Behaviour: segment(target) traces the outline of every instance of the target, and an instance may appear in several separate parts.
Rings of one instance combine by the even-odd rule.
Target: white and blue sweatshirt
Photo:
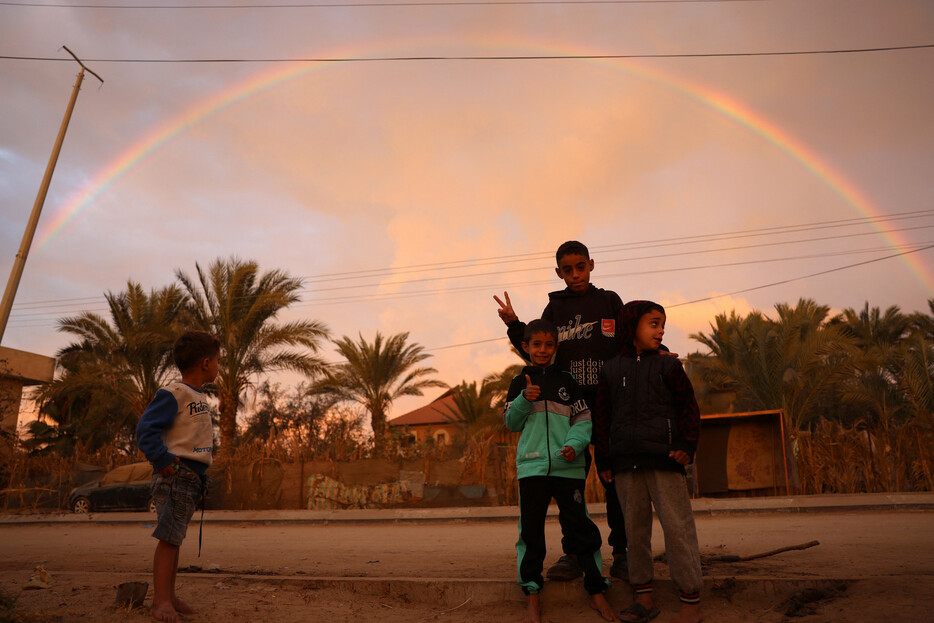
[[[203,393],[191,386],[177,381],[158,391],[141,416],[137,428],[137,442],[140,449],[153,466],[155,472],[171,464],[177,457],[199,474],[203,475],[213,460],[213,429],[210,408]]]

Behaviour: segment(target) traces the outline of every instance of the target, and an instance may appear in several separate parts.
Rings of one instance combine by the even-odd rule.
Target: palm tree
[[[451,394],[454,405],[448,408],[449,413],[443,414],[448,421],[463,427],[466,436],[494,426],[501,421],[493,403],[493,392],[491,386],[483,382],[478,389],[476,381],[470,383],[463,381],[451,390]]]
[[[733,311],[728,315],[719,313],[711,325],[711,334],[698,333],[689,336],[709,348],[709,353],[696,355],[691,358],[702,378],[714,389],[736,392],[737,406],[742,410],[759,410],[779,408],[781,403],[781,385],[773,376],[766,356],[771,328],[770,321],[756,310],[743,319]]]
[[[176,285],[146,294],[138,283],[129,281],[125,292],[105,294],[111,319],[89,312],[59,320],[59,330],[76,336],[80,339],[57,352],[60,375],[40,392],[41,413],[54,425],[36,425],[36,432],[50,439],[57,437],[52,428],[92,447],[98,447],[115,438],[127,442],[132,441],[136,421],[157,390],[176,375],[171,355],[172,346],[185,312],[185,295]]]
[[[461,424],[468,435],[485,431],[494,431],[503,424],[503,411],[506,395],[513,378],[521,372],[523,365],[518,364],[506,367],[503,371],[487,375],[478,386],[476,381],[468,383],[466,380],[451,390],[455,409],[446,417],[451,421]]]
[[[904,365],[898,380],[898,385],[910,411],[910,419],[915,423],[930,429],[934,427],[934,342],[916,334],[906,342],[904,350]]]
[[[846,332],[858,340],[859,348],[883,347],[895,344],[902,340],[911,325],[911,318],[902,314],[898,306],[890,306],[883,314],[878,307],[870,308],[867,301],[860,312],[850,308],[846,309],[838,316],[831,320],[831,324],[842,324]]]
[[[778,320],[772,320],[755,311],[745,318],[737,317],[735,313],[718,315],[709,335],[701,333],[690,336],[709,348],[711,353],[692,358],[701,375],[712,387],[736,391],[738,408],[755,410],[766,409],[783,409],[795,427],[799,428],[819,416],[821,406],[827,403],[836,385],[852,371],[852,360],[856,343],[837,326],[826,323],[830,309],[803,298],[795,307],[784,304],[776,305]]]
[[[877,308],[870,308],[867,301],[862,310],[846,309],[830,322],[839,326],[843,333],[853,338],[859,350],[853,362],[853,376],[844,382],[840,397],[844,403],[853,405],[863,413],[856,419],[864,421],[871,434],[880,426],[887,434],[892,421],[903,405],[898,393],[897,380],[905,361],[904,343],[912,320],[900,312],[897,306],[890,307],[883,313]]]
[[[276,269],[261,274],[257,262],[231,258],[227,260],[216,259],[205,271],[196,263],[197,282],[178,269],[175,274],[190,298],[189,309],[198,327],[215,335],[222,342],[219,373],[215,383],[219,404],[219,419],[222,448],[230,448],[237,438],[237,414],[245,392],[251,388],[255,377],[269,372],[286,370],[301,372],[311,377],[320,372],[324,363],[317,355],[322,340],[328,338],[328,329],[322,322],[307,320],[278,324],[275,320],[279,312],[300,299],[301,280]],[[289,347],[305,347],[296,350]]]
[[[934,429],[934,298],[927,300],[930,314],[918,313],[912,314],[909,318],[911,325],[909,329],[909,337],[903,342],[906,353],[904,373],[900,381],[900,387],[904,390],[907,401],[911,404],[913,412],[912,417],[924,422],[926,414],[926,425]]]
[[[520,374],[526,364],[521,363],[508,366],[500,372],[495,372],[488,375],[483,379],[483,386],[488,388],[493,397],[493,404],[497,410],[501,412],[505,404],[505,399],[512,381],[514,377]]]
[[[409,332],[392,335],[386,340],[378,331],[373,342],[369,344],[360,334],[357,342],[346,336],[334,342],[339,353],[346,361],[330,370],[320,387],[321,391],[332,393],[343,401],[356,402],[369,413],[374,434],[374,444],[378,452],[382,450],[385,438],[387,416],[394,400],[404,396],[423,396],[422,390],[432,387],[447,387],[444,383],[430,377],[437,372],[434,368],[418,366],[422,362],[430,357],[420,345],[407,343]]]

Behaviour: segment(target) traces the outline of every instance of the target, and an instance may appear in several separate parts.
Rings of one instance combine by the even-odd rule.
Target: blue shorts
[[[203,478],[185,464],[181,462],[178,472],[172,476],[166,477],[155,471],[153,477],[153,497],[158,517],[156,527],[151,536],[177,547],[181,545],[187,533],[187,528],[191,518],[202,497],[203,491]]]

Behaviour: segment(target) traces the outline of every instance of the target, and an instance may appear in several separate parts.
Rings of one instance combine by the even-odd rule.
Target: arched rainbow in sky
[[[38,242],[39,249],[48,244],[78,218],[87,213],[96,201],[128,173],[145,164],[150,157],[170,142],[204,120],[246,99],[309,73],[338,65],[330,62],[299,62],[259,72],[245,80],[202,100],[176,117],[168,120],[142,137],[96,174],[92,180],[72,195],[42,230]],[[802,141],[747,106],[723,93],[659,69],[655,64],[629,59],[588,59],[586,62],[647,80],[685,96],[760,137],[792,158],[829,188],[858,214],[868,218],[877,218],[883,215],[856,186],[837,171]],[[902,255],[902,260],[919,282],[930,291],[934,291],[934,270],[924,264],[920,253]],[[903,251],[910,245],[898,232],[887,232],[877,223],[877,228],[893,250]],[[555,52],[552,48],[546,55],[591,55],[586,52]],[[357,54],[332,53],[331,58],[361,57]],[[533,46],[540,51],[547,46]]]

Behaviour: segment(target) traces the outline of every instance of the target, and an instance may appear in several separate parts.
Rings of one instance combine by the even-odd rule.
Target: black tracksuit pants
[[[608,485],[601,480],[600,481],[604,488],[607,520],[609,531],[607,542],[610,546],[614,557],[626,554],[628,544],[625,529],[624,516],[615,486],[612,482]],[[582,388],[582,394],[589,408],[593,410],[596,400],[596,389]],[[591,445],[585,451],[585,478],[590,471],[592,463]],[[563,535],[567,533],[562,515],[559,512],[559,523],[561,523]],[[563,537],[562,540],[562,547],[566,555],[570,553]]]
[[[605,498],[607,522],[609,527],[607,542],[611,547],[613,556],[626,555],[628,544],[625,529],[623,512],[614,483],[608,484],[600,480],[605,490]],[[593,462],[591,452],[592,445],[585,452],[585,474],[589,474]],[[559,522],[562,527],[562,533],[566,534],[564,519],[561,513],[559,513]],[[562,547],[565,553],[569,553],[564,536],[562,542]]]
[[[519,537],[517,544],[519,583],[524,593],[539,593],[543,587],[542,569],[546,552],[545,535],[545,522],[548,507],[553,497],[558,504],[563,534],[562,543],[566,553],[575,555],[585,574],[584,585],[589,594],[603,593],[610,584],[602,575],[601,538],[597,527],[588,516],[584,494],[585,480],[548,476],[532,476],[519,479],[519,498],[520,514]]]

